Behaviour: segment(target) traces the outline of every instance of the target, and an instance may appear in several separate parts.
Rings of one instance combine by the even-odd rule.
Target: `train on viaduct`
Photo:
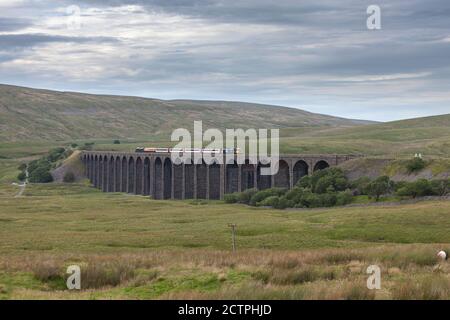
[[[337,165],[356,157],[351,155],[280,155],[278,174],[270,176],[260,174],[261,168],[265,166],[259,162],[257,166],[246,161],[244,165],[234,163],[205,165],[204,161],[200,164],[178,164],[172,163],[170,154],[152,154],[90,151],[82,151],[81,156],[87,177],[95,187],[105,192],[121,192],[147,196],[157,199],[199,199],[216,200],[223,199],[224,194],[244,191],[251,188],[256,188],[260,190],[273,187],[292,188],[302,176],[311,175],[314,171]]]

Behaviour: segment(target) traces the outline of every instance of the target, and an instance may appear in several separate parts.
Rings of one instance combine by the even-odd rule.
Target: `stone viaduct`
[[[356,157],[349,155],[280,155],[279,170],[277,174],[272,176],[265,176],[260,174],[260,168],[265,166],[261,164],[255,165],[249,163],[238,165],[234,162],[230,164],[215,164],[209,165],[203,164],[172,164],[170,154],[125,153],[113,152],[85,151],[80,155],[85,168],[86,175],[93,185],[105,192],[125,192],[134,194],[151,196],[155,199],[223,199],[224,194],[243,191],[250,188],[264,189],[274,187],[292,188],[301,177],[311,174],[315,171],[336,165]]]

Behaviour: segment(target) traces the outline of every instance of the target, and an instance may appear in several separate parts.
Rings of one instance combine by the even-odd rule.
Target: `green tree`
[[[421,197],[431,195],[433,194],[431,184],[428,180],[424,179],[420,179],[416,181],[408,183],[397,191],[397,195],[402,196],[409,196],[413,198]]]
[[[334,167],[314,172],[312,176],[305,176],[298,182],[296,186],[303,188],[310,188],[315,193],[325,193],[332,187],[334,191],[343,191],[347,189],[349,185],[348,179],[346,177],[343,171],[339,168]]]
[[[361,177],[351,183],[351,188],[356,191],[356,194],[359,195],[366,195],[368,194],[367,187],[371,182],[371,179],[368,177]]]
[[[369,183],[367,187],[367,192],[370,197],[374,197],[378,202],[382,195],[390,193],[393,186],[393,184],[388,176],[382,176]]]
[[[60,159],[61,159],[65,151],[65,148],[59,147],[60,148],[55,148],[49,151],[47,158],[49,162],[55,162]]]
[[[46,167],[42,166],[38,167],[29,174],[29,178],[30,182],[35,183],[48,183],[53,181],[53,178],[50,172]]]
[[[425,168],[426,164],[426,163],[422,158],[416,157],[414,159],[410,160],[407,162],[406,167],[409,173],[411,173],[419,171]]]
[[[432,193],[438,196],[445,196],[450,190],[450,180],[434,180],[430,182],[431,186]]]
[[[26,179],[26,173],[24,172],[20,172],[17,177],[18,180],[21,181],[25,181]]]

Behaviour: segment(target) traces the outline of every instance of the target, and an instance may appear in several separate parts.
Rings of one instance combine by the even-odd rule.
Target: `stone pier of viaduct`
[[[115,152],[84,151],[81,155],[81,159],[85,167],[85,174],[94,186],[106,192],[124,192],[134,194],[151,196],[155,199],[223,199],[224,194],[243,191],[250,188],[264,189],[272,187],[292,188],[301,177],[330,166],[335,166],[355,157],[347,155],[280,155],[279,170],[277,174],[272,176],[260,175],[261,164],[255,165],[247,163],[238,165],[234,162],[230,164],[183,164],[179,165],[172,163],[170,154],[124,153]]]

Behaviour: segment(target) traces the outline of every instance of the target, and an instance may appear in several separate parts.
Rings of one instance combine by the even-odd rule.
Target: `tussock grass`
[[[393,288],[392,293],[394,299],[403,300],[441,300],[443,299],[448,300],[450,297],[450,278],[446,275],[429,275],[422,278],[417,279],[409,278],[406,282],[401,284],[397,287]]]
[[[82,268],[82,289],[75,298],[111,299],[330,299],[349,300],[386,298],[399,299],[450,299],[450,264],[436,260],[432,246],[421,245],[385,246],[373,248],[352,249],[349,256],[346,249],[291,251],[257,250],[243,250],[234,254],[228,251],[202,249],[151,251],[111,255],[107,254],[31,254],[25,260],[22,256],[0,257],[0,283],[7,298],[16,298],[24,294],[29,298],[50,297],[47,292],[55,292],[55,298],[73,298],[74,293],[65,289],[65,271],[68,265],[77,264]],[[378,264],[382,271],[382,291],[368,290],[366,286],[367,277],[365,270],[370,264]],[[16,275],[31,273],[38,284],[31,287],[15,280]],[[435,261],[433,265],[414,259],[399,264],[401,257],[414,257],[425,254]],[[327,260],[328,256],[348,257],[344,259],[331,259],[331,263]],[[17,283],[11,288],[5,286],[9,282]],[[348,260],[357,257],[361,260]]]

